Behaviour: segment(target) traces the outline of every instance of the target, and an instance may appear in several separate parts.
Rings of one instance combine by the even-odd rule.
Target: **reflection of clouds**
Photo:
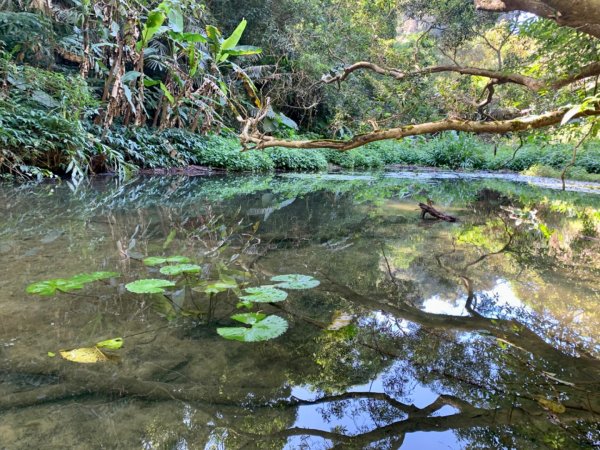
[[[503,279],[498,279],[495,286],[491,290],[482,292],[483,296],[484,295],[496,298],[495,304],[500,307],[519,308],[519,309],[524,308],[527,312],[531,313],[535,312],[533,310],[524,304],[522,300],[518,298],[514,291],[510,281]]]
[[[463,316],[468,316],[469,314],[465,307],[465,298],[452,301],[442,299],[439,295],[435,295],[423,301],[422,310],[428,313],[444,315]]]
[[[404,319],[399,319],[393,316],[388,315],[380,311],[376,311],[368,317],[372,319],[380,326],[386,328],[390,331],[394,333],[407,334],[415,331],[419,328],[417,325]]]
[[[478,299],[493,299],[491,305],[487,303],[485,309],[489,309],[489,312],[498,314],[502,312],[503,316],[522,317],[522,313],[531,314],[535,314],[534,310],[524,304],[522,300],[516,295],[509,280],[501,279],[497,279],[494,286],[489,290],[477,293]],[[465,306],[467,297],[464,295],[454,300],[448,299],[444,299],[439,295],[435,295],[423,301],[422,308],[424,312],[435,314],[458,316],[468,316],[469,314]]]

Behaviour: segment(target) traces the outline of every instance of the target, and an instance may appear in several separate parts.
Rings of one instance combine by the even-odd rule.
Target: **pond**
[[[194,177],[142,177],[123,183],[108,177],[75,187],[67,185],[0,186],[0,265],[0,448],[213,449],[330,449],[595,448],[600,442],[600,277],[600,196],[590,193],[562,192],[505,180],[381,174]],[[460,220],[453,223],[421,219],[418,202],[427,202]],[[168,280],[156,293],[134,293],[130,283],[146,279]],[[87,363],[70,350],[88,348]],[[294,274],[307,276],[286,282],[274,277]],[[110,346],[97,348],[96,343],[117,338]],[[114,272],[76,278],[81,273]]]

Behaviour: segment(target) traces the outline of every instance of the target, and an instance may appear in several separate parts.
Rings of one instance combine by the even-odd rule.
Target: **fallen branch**
[[[426,214],[430,215],[436,219],[442,220],[448,222],[456,222],[457,218],[445,214],[441,212],[429,205],[423,203],[419,203],[419,207],[421,208],[421,219],[425,219]]]

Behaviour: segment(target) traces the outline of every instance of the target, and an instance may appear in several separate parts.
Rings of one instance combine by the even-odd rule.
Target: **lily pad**
[[[108,350],[116,350],[120,349],[124,345],[124,341],[123,338],[115,338],[96,343],[96,347],[99,348],[104,348]]]
[[[143,263],[148,266],[154,266],[161,265],[167,263],[186,264],[191,262],[191,259],[187,257],[178,255],[179,256],[163,257],[148,257],[143,260]]]
[[[69,361],[78,363],[87,364],[107,361],[109,358],[100,350],[96,347],[92,347],[88,348],[79,348],[77,349],[60,351],[61,357]]]
[[[119,276],[121,274],[114,272],[96,272],[92,273],[85,273],[76,275],[70,278],[59,278],[47,280],[30,284],[26,289],[26,292],[30,294],[35,294],[43,296],[49,296],[54,295],[56,291],[67,292],[82,289],[86,284],[100,280]]]
[[[241,300],[247,301],[255,303],[263,303],[280,302],[286,300],[288,293],[282,290],[278,289],[273,286],[267,285],[268,286],[263,286],[245,289],[244,291],[249,294],[240,297]]]
[[[273,315],[267,317],[263,314],[259,313],[249,313],[245,314],[238,314],[231,317],[233,319],[246,324],[251,325],[251,327],[236,327],[218,328],[217,333],[224,338],[230,340],[234,340],[244,342],[256,342],[274,339],[282,335],[288,329],[288,322],[279,316]]]
[[[165,293],[165,288],[177,285],[172,281],[160,279],[143,279],[133,282],[129,283],[124,287],[130,292],[139,294],[158,293]]]
[[[175,276],[185,273],[197,273],[201,271],[202,267],[197,265],[191,264],[176,264],[178,265],[173,265],[162,267],[159,272],[165,275]]]
[[[287,275],[283,275],[272,277],[271,280],[279,283],[274,286],[279,288],[296,290],[309,289],[316,287],[320,284],[320,281],[311,276],[306,275],[294,274]]]

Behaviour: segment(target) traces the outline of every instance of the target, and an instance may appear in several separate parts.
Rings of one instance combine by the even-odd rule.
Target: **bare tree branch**
[[[383,67],[373,63],[365,61],[361,61],[344,68],[343,72],[334,76],[327,74],[322,77],[321,81],[326,84],[337,83],[344,81],[354,72],[360,70],[370,70],[382,75],[389,76],[400,81],[429,74],[450,72],[457,73],[464,75],[479,76],[496,80],[501,83],[511,83],[523,86],[535,92],[545,89],[557,89],[589,77],[600,75],[600,62],[594,62],[582,67],[576,74],[569,74],[555,80],[546,81],[524,75],[471,67],[465,67],[454,65],[443,65],[430,67],[425,69],[413,72],[405,72],[399,69]]]

